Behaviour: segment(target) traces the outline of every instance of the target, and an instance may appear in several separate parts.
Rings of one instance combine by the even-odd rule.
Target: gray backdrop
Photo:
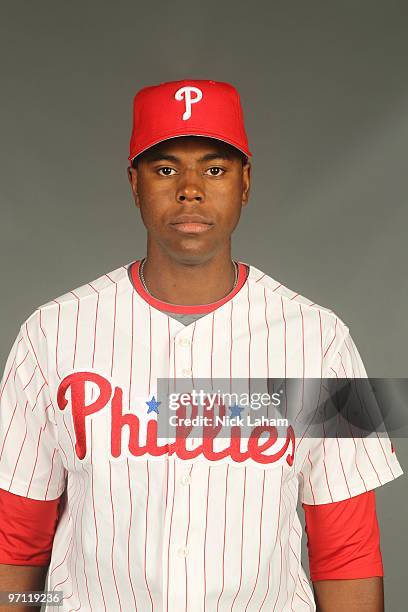
[[[406,1],[375,1],[299,2],[177,1],[156,3],[121,1],[113,3],[14,0],[2,3],[0,26],[1,96],[1,230],[0,250],[2,299],[0,343],[2,367],[21,323],[37,306],[144,254],[146,233],[132,201],[126,174],[133,94],[145,85],[189,77],[230,81],[240,90],[253,158],[253,182],[251,200],[234,235],[234,257],[252,264],[321,305],[330,307],[348,324],[371,377],[405,377],[407,372],[407,276],[406,272],[408,91],[406,74],[408,9]],[[385,573],[386,609],[395,612],[405,610],[406,553],[408,546],[406,530],[407,474],[376,490]],[[407,443],[403,438],[394,440],[401,466],[407,471]],[[304,567],[309,567],[304,549]]]

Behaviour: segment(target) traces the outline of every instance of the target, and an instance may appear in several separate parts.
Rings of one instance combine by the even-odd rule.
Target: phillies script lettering
[[[210,408],[211,412],[207,423],[203,428],[203,434],[199,445],[187,449],[187,439],[193,427],[182,425],[176,427],[176,435],[174,441],[160,445],[157,433],[157,422],[155,418],[148,418],[144,444],[140,440],[140,420],[135,413],[123,413],[123,390],[118,386],[112,387],[111,383],[101,375],[91,372],[77,372],[69,375],[64,378],[58,388],[57,399],[58,406],[61,411],[65,410],[69,403],[67,396],[69,390],[72,416],[76,440],[75,451],[79,459],[84,459],[87,453],[86,420],[103,410],[110,408],[111,422],[111,454],[115,459],[122,455],[122,428],[126,425],[130,429],[128,448],[130,454],[136,457],[147,455],[158,457],[166,454],[170,455],[174,454],[182,460],[190,460],[202,455],[208,460],[215,462],[229,457],[238,464],[250,460],[260,464],[272,464],[284,456],[289,466],[293,465],[295,448],[295,436],[292,426],[287,427],[286,439],[282,447],[277,449],[278,433],[274,426],[255,426],[247,439],[242,439],[240,426],[232,426],[229,437],[221,440],[222,448],[215,449],[215,442],[222,426],[213,426],[214,407]],[[93,383],[100,393],[95,400],[89,404],[85,403],[87,383]],[[175,411],[182,424],[186,416],[186,406],[182,404]],[[225,415],[225,405],[219,407],[221,416]],[[192,405],[193,417],[197,415],[197,406]],[[270,452],[273,447],[278,450],[274,453]],[[267,438],[260,438],[266,434]]]

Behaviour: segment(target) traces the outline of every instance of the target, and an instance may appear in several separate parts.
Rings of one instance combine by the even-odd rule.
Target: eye
[[[217,177],[222,175],[225,171],[225,170],[219,167],[214,167],[216,166],[209,168],[207,172],[209,172],[211,177],[212,176]]]
[[[158,173],[162,175],[160,176],[171,176],[171,172],[174,171],[175,173],[175,170],[173,168],[169,167],[163,167],[158,169]]]

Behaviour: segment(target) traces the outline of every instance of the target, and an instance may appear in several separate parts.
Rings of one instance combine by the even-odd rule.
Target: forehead
[[[180,157],[187,156],[201,156],[207,154],[216,154],[220,156],[232,159],[239,159],[241,154],[237,149],[226,143],[217,139],[199,136],[183,136],[166,140],[150,148],[140,156],[147,161],[160,158],[161,156],[172,155]]]

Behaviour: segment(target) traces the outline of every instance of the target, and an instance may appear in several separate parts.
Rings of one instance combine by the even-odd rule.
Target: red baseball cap
[[[252,156],[248,146],[239,92],[229,83],[210,80],[182,80],[163,83],[143,88],[135,95],[133,105],[133,126],[130,144],[130,154],[128,158],[131,161],[138,155],[155,144],[174,137],[194,135],[213,138],[226,142],[239,150],[247,156]]]

